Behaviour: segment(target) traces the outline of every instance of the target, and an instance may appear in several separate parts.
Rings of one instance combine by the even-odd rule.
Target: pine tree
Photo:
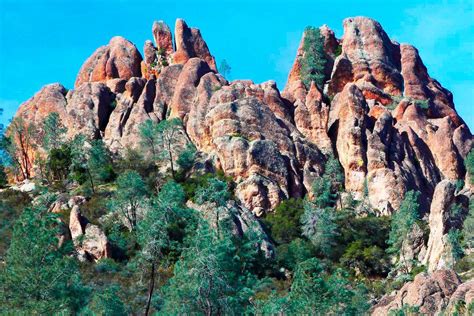
[[[111,156],[108,150],[102,140],[96,140],[88,141],[84,135],[80,134],[75,137],[71,143],[71,170],[72,178],[81,183],[89,183],[92,191],[94,194],[97,183],[111,180],[114,176]]]
[[[151,151],[151,156],[156,162],[165,161],[169,163],[173,179],[176,179],[175,160],[176,158],[182,150],[179,145],[177,137],[179,133],[184,133],[182,123],[178,118],[172,118],[174,119],[164,120],[158,123],[151,120],[147,120],[139,126],[139,128],[142,150],[145,152]]]
[[[118,316],[124,316],[128,315],[127,310],[125,305],[118,294],[120,290],[119,286],[114,284],[104,287],[106,288],[99,289],[95,292],[85,312],[81,313],[81,315],[89,315]]]
[[[389,235],[388,244],[391,246],[387,249],[389,253],[398,253],[401,248],[403,242],[406,237],[411,230],[416,221],[419,217],[419,206],[418,199],[420,192],[410,191],[406,193],[398,211],[392,215],[391,228]]]
[[[128,170],[121,174],[116,181],[117,190],[114,195],[114,198],[109,201],[109,209],[113,212],[118,212],[126,219],[131,231],[134,231],[138,223],[138,214],[139,208],[144,206],[144,200],[147,194],[147,188],[141,176],[135,171]]]
[[[141,247],[141,251],[138,260],[144,265],[149,272],[148,297],[144,315],[148,315],[150,311],[150,307],[155,287],[155,280],[157,276],[157,267],[167,268],[170,261],[167,257],[173,246],[173,241],[170,235],[174,223],[180,220],[185,212],[185,197],[184,192],[180,185],[175,182],[171,181],[163,186],[158,196],[152,199],[145,216],[138,226],[137,238],[138,242]]]
[[[319,249],[324,256],[329,257],[332,253],[336,244],[336,239],[339,234],[335,211],[331,208],[320,208],[308,201],[305,205],[305,210],[301,218],[302,230],[302,235],[309,239],[316,248]]]
[[[312,81],[321,89],[323,88],[325,76],[324,71],[327,62],[324,50],[324,40],[321,35],[319,28],[311,27],[307,27],[304,32],[303,49],[303,56],[301,60],[301,78],[307,89],[309,89]]]
[[[58,113],[54,112],[50,112],[46,117],[43,123],[42,128],[43,134],[42,132],[41,142],[42,148],[49,152],[53,149],[59,149],[64,143],[64,137],[67,132],[67,128],[62,123]]]
[[[59,313],[72,314],[78,311],[85,303],[89,291],[81,285],[79,274],[74,257],[67,255],[71,251],[70,242],[60,247],[58,237],[60,233],[59,221],[57,215],[47,211],[52,200],[51,196],[47,195],[36,201],[33,207],[26,208],[15,225],[11,243],[6,259],[6,268],[1,272],[0,289],[0,313],[43,314],[50,314]]]
[[[236,290],[232,285],[233,274],[229,272],[229,266],[232,266],[232,253],[234,249],[232,242],[227,235],[220,239],[207,223],[201,222],[193,239],[191,247],[185,250],[174,268],[174,276],[163,290],[165,303],[162,312],[166,314],[190,314],[201,313],[205,315],[214,315],[231,314],[238,306]]]
[[[229,76],[231,71],[231,67],[228,63],[226,59],[223,59],[220,64],[219,68],[219,72],[225,77]]]

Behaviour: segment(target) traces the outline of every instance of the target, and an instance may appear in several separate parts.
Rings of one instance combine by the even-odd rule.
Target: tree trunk
[[[89,169],[87,167],[87,171],[89,178],[92,190],[92,191],[95,195],[95,189],[92,176]]]
[[[145,312],[145,316],[147,316],[149,315],[150,307],[154,289],[155,277],[155,263],[153,262],[151,267],[150,276],[150,281],[149,285],[148,298]]]

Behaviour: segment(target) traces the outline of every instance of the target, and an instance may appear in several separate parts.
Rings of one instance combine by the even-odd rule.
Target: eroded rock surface
[[[142,60],[141,54],[135,46],[131,42],[120,36],[116,36],[111,39],[108,45],[103,46],[97,49],[86,61],[82,66],[77,76],[75,84],[75,88],[79,88],[83,83],[90,82],[103,82],[109,79],[115,78],[119,78],[128,80],[132,77],[141,76],[140,64]]]
[[[305,88],[300,76],[301,59],[304,54],[302,40],[285,88],[281,95],[274,81],[256,84],[248,80],[228,81],[216,72],[215,61],[199,30],[190,27],[182,20],[176,21],[174,43],[169,27],[162,21],[154,23],[152,29],[154,42],[145,42],[143,64],[148,69],[157,63],[153,73],[140,71],[141,57],[133,44],[117,36],[106,46],[99,48],[85,63],[79,73],[74,90],[68,92],[59,84],[48,85],[20,107],[17,115],[35,123],[41,123],[49,112],[57,112],[68,129],[68,137],[81,132],[93,138],[103,138],[114,152],[139,145],[138,125],[149,119],[159,121],[173,116],[182,119],[186,134],[199,150],[213,161],[216,167],[235,179],[237,186],[236,195],[246,207],[258,214],[273,210],[284,198],[304,196],[311,188],[312,180],[322,172],[327,155],[331,154],[339,160],[345,175],[345,190],[351,192],[356,199],[363,199],[365,194],[379,215],[387,215],[397,210],[407,190],[421,191],[422,213],[428,213],[436,185],[443,179],[453,181],[466,178],[464,159],[472,147],[472,134],[455,110],[451,93],[430,77],[416,49],[409,45],[392,42],[379,23],[363,16],[344,20],[344,35],[340,41],[326,25],[320,28],[328,65],[325,73],[328,83],[320,89],[313,84]],[[160,54],[166,55],[166,62],[158,60]]]
[[[451,297],[460,286],[461,282],[459,278],[453,270],[438,270],[431,274],[423,273],[416,275],[413,281],[406,284],[398,291],[391,295],[383,297],[377,305],[372,310],[372,315],[377,316],[387,315],[394,310],[400,309],[405,305],[419,308],[419,313],[426,315],[439,315],[448,305]]]

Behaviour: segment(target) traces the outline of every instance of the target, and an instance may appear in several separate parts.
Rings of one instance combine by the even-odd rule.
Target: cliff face
[[[304,52],[301,44],[285,88],[281,94],[273,81],[258,84],[245,80],[228,81],[217,72],[215,60],[198,29],[188,27],[183,20],[177,20],[173,39],[169,27],[163,22],[154,22],[152,30],[155,44],[148,40],[144,46],[144,59],[132,43],[121,37],[113,37],[108,45],[99,48],[86,61],[78,73],[74,90],[67,91],[61,84],[46,85],[34,97],[22,104],[16,115],[34,122],[41,122],[49,112],[57,112],[68,129],[70,136],[79,133],[104,140],[114,152],[138,144],[138,125],[148,119],[159,121],[169,117],[178,117],[183,120],[186,132],[199,150],[212,156],[216,166],[235,179],[237,196],[244,205],[258,214],[271,210],[284,199],[303,196],[309,191],[313,179],[323,172],[325,159],[330,153],[338,158],[344,170],[346,190],[360,199],[367,187],[370,202],[380,214],[389,214],[400,205],[404,192],[414,189],[422,192],[424,209],[428,211],[436,185],[443,179],[452,181],[465,178],[464,159],[472,146],[471,132],[455,110],[451,93],[429,76],[416,48],[391,41],[378,22],[367,18],[357,17],[344,20],[344,36],[339,40],[326,25],[320,28],[327,60],[325,94],[313,84],[308,90],[301,81],[300,70]],[[420,100],[424,101],[429,106],[420,106]]]

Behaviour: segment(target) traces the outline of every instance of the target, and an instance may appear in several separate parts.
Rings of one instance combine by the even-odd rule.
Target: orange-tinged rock
[[[173,56],[173,63],[184,64],[191,58],[198,57],[206,62],[212,70],[217,71],[215,60],[211,54],[206,43],[203,39],[199,30],[195,28],[189,28],[184,20],[177,18],[175,26],[175,39],[176,51]]]
[[[142,57],[138,50],[131,42],[120,36],[116,36],[111,39],[108,45],[98,48],[85,62],[82,66],[77,76],[75,84],[75,88],[77,88],[86,82],[106,82],[108,79],[119,78],[128,80],[132,77],[141,77],[141,65]]]

